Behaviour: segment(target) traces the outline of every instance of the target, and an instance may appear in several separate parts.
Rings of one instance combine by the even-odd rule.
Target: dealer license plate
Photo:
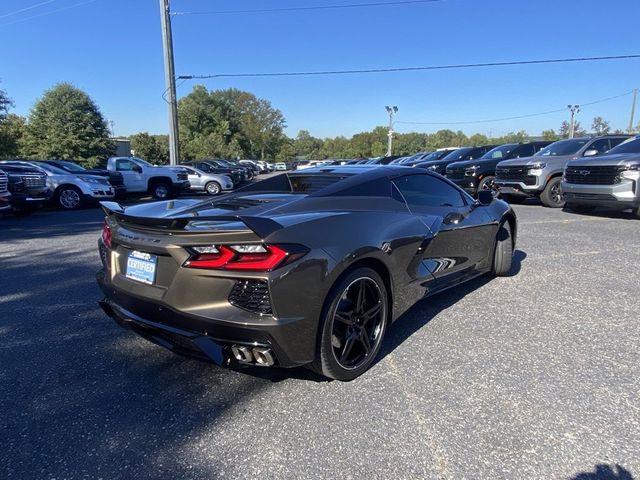
[[[128,253],[126,273],[126,277],[133,280],[150,285],[154,283],[158,256],[138,251],[132,251]]]

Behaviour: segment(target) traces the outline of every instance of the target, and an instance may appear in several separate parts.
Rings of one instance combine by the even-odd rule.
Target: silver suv
[[[607,155],[596,158],[583,158],[571,161],[567,164],[562,184],[562,188],[567,208],[576,211],[587,212],[599,206],[623,210],[631,208],[640,217],[640,136],[630,139],[614,148]]]
[[[499,191],[503,199],[512,203],[520,203],[527,198],[538,197],[544,206],[555,208],[561,208],[566,204],[561,189],[562,177],[565,167],[569,161],[586,157],[594,157],[604,154],[630,137],[626,135],[610,135],[598,137],[584,137],[557,141],[546,147],[531,157],[502,161],[497,165],[494,185]]]
[[[170,167],[175,170],[187,172],[191,191],[203,191],[210,195],[217,195],[223,192],[233,190],[234,184],[230,176],[221,174],[209,173],[193,167],[184,165],[180,165],[179,167]]]

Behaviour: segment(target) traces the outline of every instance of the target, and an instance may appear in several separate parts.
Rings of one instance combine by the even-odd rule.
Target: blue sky
[[[351,9],[298,12],[174,17],[173,28],[177,75],[195,74],[396,67],[640,53],[637,28],[640,11],[639,0],[601,1],[443,0],[437,3]],[[218,79],[203,81],[211,89],[236,87],[270,100],[286,116],[290,136],[303,128],[318,136],[350,135],[387,123],[384,105],[398,105],[397,121],[448,122],[479,120],[522,115],[561,108],[570,103],[584,103],[625,93],[640,86],[640,59],[606,62],[326,77]],[[168,112],[160,94],[165,90],[158,0],[71,0],[3,0],[0,4],[0,87],[16,102],[14,112],[25,116],[43,91],[61,80],[70,82],[90,93],[119,136],[142,131],[166,133]],[[495,135],[522,129],[536,135],[546,128],[557,128],[568,114],[556,114],[502,122],[462,125],[396,125],[396,131],[432,131],[449,128]],[[361,3],[365,0],[171,0],[172,11],[228,10]],[[627,128],[631,99],[630,95],[584,108],[578,118],[586,127],[597,114],[610,121],[614,128]],[[187,80],[178,90],[179,97],[187,94],[195,83]],[[16,15],[10,13],[43,3]]]

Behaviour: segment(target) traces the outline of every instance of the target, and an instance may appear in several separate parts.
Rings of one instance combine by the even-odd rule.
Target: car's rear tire
[[[596,207],[591,205],[585,205],[569,203],[565,203],[564,209],[572,211],[578,213],[589,213],[593,211]]]
[[[547,184],[545,188],[540,195],[540,199],[543,205],[550,208],[561,208],[565,206],[565,202],[561,187],[562,177],[553,177]]]
[[[384,281],[377,272],[369,268],[357,268],[343,276],[334,286],[326,298],[321,321],[316,358],[312,366],[314,370],[326,377],[342,381],[350,381],[362,374],[371,366],[380,350],[387,327],[389,310],[387,291]]]
[[[55,196],[56,205],[65,210],[73,210],[80,209],[83,205],[83,195],[79,188],[72,185],[64,185],[57,190]]]
[[[209,181],[205,186],[205,190],[207,194],[213,196],[217,195],[221,193],[221,186],[218,182],[214,181]]]
[[[521,204],[525,202],[526,198],[527,197],[516,195],[506,194],[502,194],[501,193],[500,198],[510,204]]]
[[[171,186],[168,182],[160,180],[161,181],[156,181],[152,183],[149,189],[151,194],[155,200],[165,200],[171,198]]]
[[[492,271],[495,276],[506,276],[510,273],[513,260],[513,243],[510,225],[509,222],[505,222],[500,225],[496,236],[496,240]]]

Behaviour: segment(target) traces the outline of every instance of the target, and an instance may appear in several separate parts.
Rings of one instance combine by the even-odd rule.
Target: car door
[[[479,268],[486,265],[493,243],[493,232],[495,228],[485,208],[479,207],[465,194],[445,180],[429,174],[417,174],[398,177],[392,181],[411,212],[422,220],[434,235],[422,247],[423,262],[435,277],[438,288],[445,288],[476,274]]]
[[[116,159],[115,162],[116,171],[122,174],[124,183],[128,190],[134,192],[138,192],[146,190],[146,184],[144,176],[141,172],[133,170],[136,164],[127,159]]]
[[[203,187],[203,183],[202,174],[193,168],[184,166],[181,167],[187,170],[188,175],[188,179],[190,182],[192,188],[195,187]]]

